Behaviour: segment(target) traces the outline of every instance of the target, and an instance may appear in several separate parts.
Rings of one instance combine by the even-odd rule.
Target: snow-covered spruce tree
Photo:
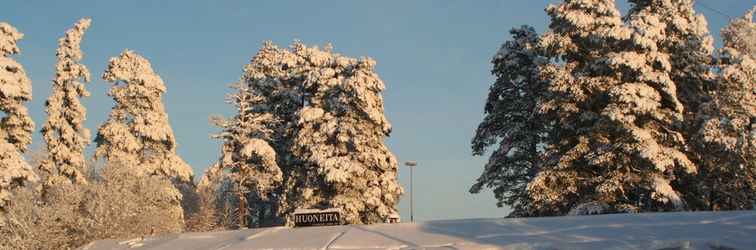
[[[31,166],[25,161],[21,153],[25,152],[31,141],[34,123],[30,117],[24,103],[30,101],[32,96],[31,82],[21,65],[10,57],[20,52],[16,42],[23,38],[23,34],[19,32],[8,23],[0,22],[0,110],[4,115],[0,121],[0,214],[4,211],[5,207],[12,197],[11,189],[24,184],[25,181],[35,181],[38,177],[32,170]]]
[[[82,105],[79,98],[89,96],[89,92],[85,88],[84,83],[90,81],[90,74],[86,66],[80,63],[83,56],[80,46],[84,33],[91,24],[91,19],[87,18],[80,20],[59,39],[57,53],[56,75],[53,81],[51,94],[45,104],[48,118],[41,131],[47,151],[47,159],[43,160],[40,169],[47,174],[45,185],[56,185],[62,182],[81,184],[87,183],[86,172],[85,148],[90,139],[90,132],[84,125],[86,110]]]
[[[545,82],[540,79],[538,66],[546,61],[537,51],[539,36],[532,27],[524,26],[510,30],[512,40],[505,42],[492,59],[493,67],[492,73],[498,78],[490,88],[485,108],[486,117],[479,125],[472,141],[473,155],[483,155],[487,149],[498,143],[498,147],[493,152],[481,175],[469,191],[477,194],[484,186],[492,189],[498,201],[497,206],[507,205],[512,208],[514,216],[529,210],[530,203],[526,188],[537,172],[541,157],[539,145],[544,143],[544,138],[548,125],[543,116],[537,109],[546,87]]]
[[[108,119],[98,130],[96,140],[97,146],[94,158],[106,160],[109,167],[128,167],[136,175],[159,176],[171,180],[178,189],[185,195],[193,191],[193,175],[191,167],[176,154],[176,141],[161,99],[166,88],[162,80],[153,70],[149,61],[132,51],[124,50],[119,57],[111,58],[108,66],[102,78],[113,83],[108,95],[114,98],[115,104]],[[179,196],[174,201],[177,206],[183,197]],[[181,212],[180,206],[177,212]]]
[[[733,20],[721,33],[725,47],[721,49],[717,66],[719,70],[711,101],[703,105],[698,115],[699,129],[693,140],[701,158],[701,172],[697,184],[699,192],[694,197],[703,197],[702,209],[721,210],[753,209],[756,198],[756,91],[756,59],[753,53],[753,46],[756,42],[756,25],[752,19],[754,9],[741,18]]]
[[[32,140],[32,135],[35,125],[28,113],[27,108],[22,104],[31,100],[31,81],[27,78],[22,66],[8,57],[20,52],[15,42],[23,38],[23,34],[7,23],[3,23],[2,28],[2,40],[0,40],[0,47],[2,55],[3,83],[3,96],[0,102],[3,111],[5,115],[0,121],[0,125],[3,130],[3,137],[20,151],[25,152]]]

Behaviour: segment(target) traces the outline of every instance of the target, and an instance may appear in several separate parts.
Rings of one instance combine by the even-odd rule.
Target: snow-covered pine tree
[[[753,209],[756,199],[756,91],[756,59],[753,48],[756,43],[756,25],[752,20],[755,8],[743,17],[734,20],[722,30],[721,35],[725,45],[720,51],[717,67],[719,68],[715,86],[711,95],[713,99],[703,105],[698,115],[699,129],[693,140],[701,158],[701,175],[698,180],[699,194],[692,197],[703,197],[702,209],[721,210]]]
[[[162,80],[153,70],[148,60],[130,50],[124,50],[119,57],[111,58],[108,66],[102,78],[113,83],[108,95],[114,98],[115,104],[106,122],[99,128],[96,140],[97,146],[94,158],[107,160],[109,167],[122,167],[129,168],[137,175],[159,176],[171,180],[176,188],[184,195],[194,192],[192,179],[193,175],[191,167],[176,154],[176,141],[161,99],[166,88]],[[178,205],[182,197],[178,196],[173,202]],[[177,212],[181,212],[181,207],[177,207]]]
[[[257,212],[257,215],[249,216],[250,220],[241,221],[242,226],[250,226],[255,227],[271,224],[278,220],[277,210],[269,205],[277,202],[273,199],[278,196],[283,178],[282,170],[278,167],[276,150],[270,144],[277,135],[273,132],[280,123],[270,112],[268,107],[272,105],[266,97],[256,92],[251,91],[251,87],[258,87],[243,77],[240,82],[231,87],[237,91],[228,96],[228,102],[234,105],[238,111],[232,119],[215,119],[215,123],[223,131],[214,137],[224,140],[218,167],[230,171],[228,177],[235,186],[236,191],[243,195],[239,196],[250,210]],[[251,225],[246,224],[251,221]]]
[[[283,193],[284,167],[291,165],[297,160],[290,156],[290,149],[292,134],[291,124],[296,118],[296,112],[301,107],[302,93],[297,81],[285,80],[289,73],[283,65],[283,56],[286,51],[280,49],[267,40],[258,52],[244,68],[240,81],[231,87],[236,91],[227,97],[227,101],[235,106],[236,114],[230,119],[216,118],[212,121],[223,130],[214,137],[224,140],[219,167],[230,172],[226,179],[234,186],[228,188],[241,192],[249,192],[238,197],[231,197],[227,194],[219,195],[230,203],[243,202],[237,198],[245,199],[248,209],[257,214],[249,216],[249,226],[259,226],[267,224],[281,224],[283,218],[279,207],[286,202]],[[289,65],[295,64],[289,60]]]
[[[249,165],[249,180],[268,178],[273,180],[249,191],[274,190],[270,197],[275,204],[276,215],[286,223],[292,223],[293,213],[296,209],[335,208],[341,210],[345,223],[370,223],[383,222],[397,213],[396,206],[402,190],[397,181],[397,164],[395,158],[382,142],[390,132],[390,125],[383,114],[383,101],[380,93],[385,87],[374,71],[374,61],[368,58],[356,60],[296,42],[288,49],[282,49],[267,41],[259,52],[245,68],[241,83],[236,86],[238,92],[230,97],[241,113],[233,119],[221,122],[224,126],[224,164],[235,166]],[[277,183],[275,168],[281,169],[282,183]],[[249,128],[242,128],[240,121],[250,124]]]
[[[550,84],[541,110],[555,122],[546,145],[543,168],[528,186],[529,193],[534,202],[532,215],[546,215],[565,214],[572,208],[588,203],[596,202],[610,211],[648,211],[685,209],[685,203],[674,186],[679,176],[687,176],[698,171],[694,163],[688,159],[684,134],[686,104],[694,107],[708,73],[706,59],[708,33],[697,25],[705,24],[685,0],[671,7],[669,1],[634,1],[635,5],[623,22],[612,0],[576,0],[549,7],[547,11],[552,18],[550,29],[541,39],[541,47],[552,62],[541,67],[541,74]],[[677,91],[677,83],[685,86],[690,91]],[[680,96],[690,97],[687,102],[680,101]],[[672,60],[680,60],[673,65]]]
[[[486,115],[483,121],[479,124],[472,142],[473,155],[483,155],[487,149],[498,143],[498,147],[493,152],[481,175],[470,189],[470,193],[478,193],[484,186],[492,189],[498,201],[497,206],[507,205],[513,209],[512,215],[525,214],[529,209],[530,203],[526,188],[537,172],[541,157],[539,145],[544,143],[544,137],[549,127],[538,107],[543,93],[546,89],[546,83],[540,79],[538,66],[546,61],[537,50],[539,36],[531,26],[524,26],[510,30],[512,40],[505,42],[492,58],[493,72],[497,79],[490,88],[487,101],[484,108]]]
[[[23,185],[25,181],[35,181],[39,178],[33,171],[31,166],[26,162],[21,154],[26,151],[28,146],[31,142],[32,132],[34,128],[34,123],[30,117],[24,103],[32,99],[31,81],[27,76],[21,64],[15,61],[10,57],[20,52],[16,42],[23,38],[23,34],[8,23],[0,22],[0,110],[5,116],[0,119],[0,213],[4,211],[5,207],[12,197],[11,189]]]
[[[667,73],[674,84],[677,98],[683,107],[683,129],[678,131],[683,135],[685,145],[697,132],[696,116],[701,104],[710,99],[708,93],[713,87],[714,76],[712,71],[713,51],[713,39],[709,33],[705,17],[695,12],[693,0],[677,0],[669,1],[647,0],[630,1],[633,5],[626,18],[630,24],[633,19],[647,19],[652,16],[656,24],[649,24],[648,20],[645,25],[659,25],[651,28],[662,34],[654,39],[656,50],[668,56],[669,69]],[[687,192],[699,186],[695,181],[682,179],[675,177],[676,181],[672,183],[676,190],[685,192],[679,192],[685,200],[689,201],[687,205],[692,209],[697,209],[698,204],[694,201],[696,196],[693,192]],[[689,147],[683,151],[693,160],[697,159],[691,151],[692,147]]]
[[[45,185],[56,185],[62,182],[81,184],[87,183],[86,174],[85,148],[90,140],[90,131],[83,126],[86,116],[86,110],[78,98],[90,96],[83,83],[90,82],[90,73],[84,64],[79,63],[83,57],[80,46],[84,33],[91,24],[91,19],[85,18],[80,20],[70,29],[66,31],[65,36],[59,39],[57,53],[56,75],[53,81],[51,94],[45,104],[49,120],[43,125],[41,132],[47,151],[47,158],[39,166],[41,170],[47,174]]]
[[[721,31],[721,36],[725,43],[725,47],[729,47],[737,51],[742,54],[750,55],[752,58],[756,58],[756,28],[754,28],[753,16],[756,11],[756,7],[754,7],[743,17],[734,19],[725,27]]]
[[[292,194],[290,203],[300,208],[336,208],[341,210],[343,219],[348,223],[381,223],[387,221],[389,217],[398,214],[396,209],[402,190],[397,180],[397,163],[395,157],[384,144],[384,138],[390,134],[391,126],[384,114],[382,92],[386,87],[375,71],[375,61],[369,58],[354,59],[331,53],[330,46],[323,50],[296,42],[291,46],[291,52],[300,64],[293,72],[301,71],[300,82],[304,91],[302,106],[298,113],[292,152],[303,164],[292,169],[289,175],[286,194]]]
[[[696,14],[693,0],[630,0],[632,7],[625,18],[631,25],[641,19],[646,20],[642,27],[631,27],[641,33],[648,30],[662,34],[652,39],[656,44],[656,50],[669,56],[668,61],[670,65],[669,76],[676,85],[678,99],[684,107],[684,115],[686,120],[692,120],[700,104],[706,100],[706,90],[710,88],[713,76],[711,70],[711,65],[714,50],[713,39],[709,32],[706,19],[702,14]],[[650,22],[660,26],[653,27]],[[654,21],[648,21],[651,17]],[[652,42],[650,39],[644,42]]]
[[[616,78],[623,83],[609,91],[610,104],[603,110],[608,122],[621,132],[612,145],[618,146],[623,155],[616,159],[627,161],[614,166],[624,166],[619,169],[627,178],[622,185],[617,185],[614,192],[624,198],[620,202],[630,203],[635,200],[641,211],[674,209],[679,211],[687,206],[681,196],[680,182],[674,183],[678,178],[697,173],[697,167],[688,157],[686,131],[687,110],[696,110],[701,98],[704,85],[709,81],[709,64],[711,52],[711,42],[703,17],[696,15],[691,1],[676,1],[634,1],[634,6],[626,18],[629,27],[634,31],[626,49],[609,55],[608,62]],[[632,190],[636,190],[629,196],[622,190]]]

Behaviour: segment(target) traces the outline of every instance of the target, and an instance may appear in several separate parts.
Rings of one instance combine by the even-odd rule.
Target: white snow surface
[[[216,232],[175,234],[124,240],[100,240],[79,248],[89,250],[124,249],[181,249],[192,250],[209,249],[216,250],[261,249],[756,249],[756,211],[741,211],[737,212],[688,212],[625,214],[539,218],[512,218],[451,220],[416,223],[359,225],[295,228],[280,227]]]

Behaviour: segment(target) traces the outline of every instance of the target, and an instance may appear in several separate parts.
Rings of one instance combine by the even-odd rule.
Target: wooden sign
[[[340,214],[335,211],[327,211],[323,212],[319,212],[297,213],[294,214],[294,223],[296,227],[319,226],[323,226],[340,225],[341,221]]]

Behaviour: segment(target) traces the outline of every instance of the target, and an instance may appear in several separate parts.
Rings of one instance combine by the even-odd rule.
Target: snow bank
[[[219,232],[177,234],[126,240],[103,240],[94,242],[82,248],[88,250],[125,249],[221,249],[225,250],[246,249],[430,249],[438,248],[453,249],[754,249],[756,245],[756,211],[735,212],[699,212],[624,214],[541,218],[485,219],[435,221],[413,224],[409,223],[298,228],[288,228],[282,227]]]

